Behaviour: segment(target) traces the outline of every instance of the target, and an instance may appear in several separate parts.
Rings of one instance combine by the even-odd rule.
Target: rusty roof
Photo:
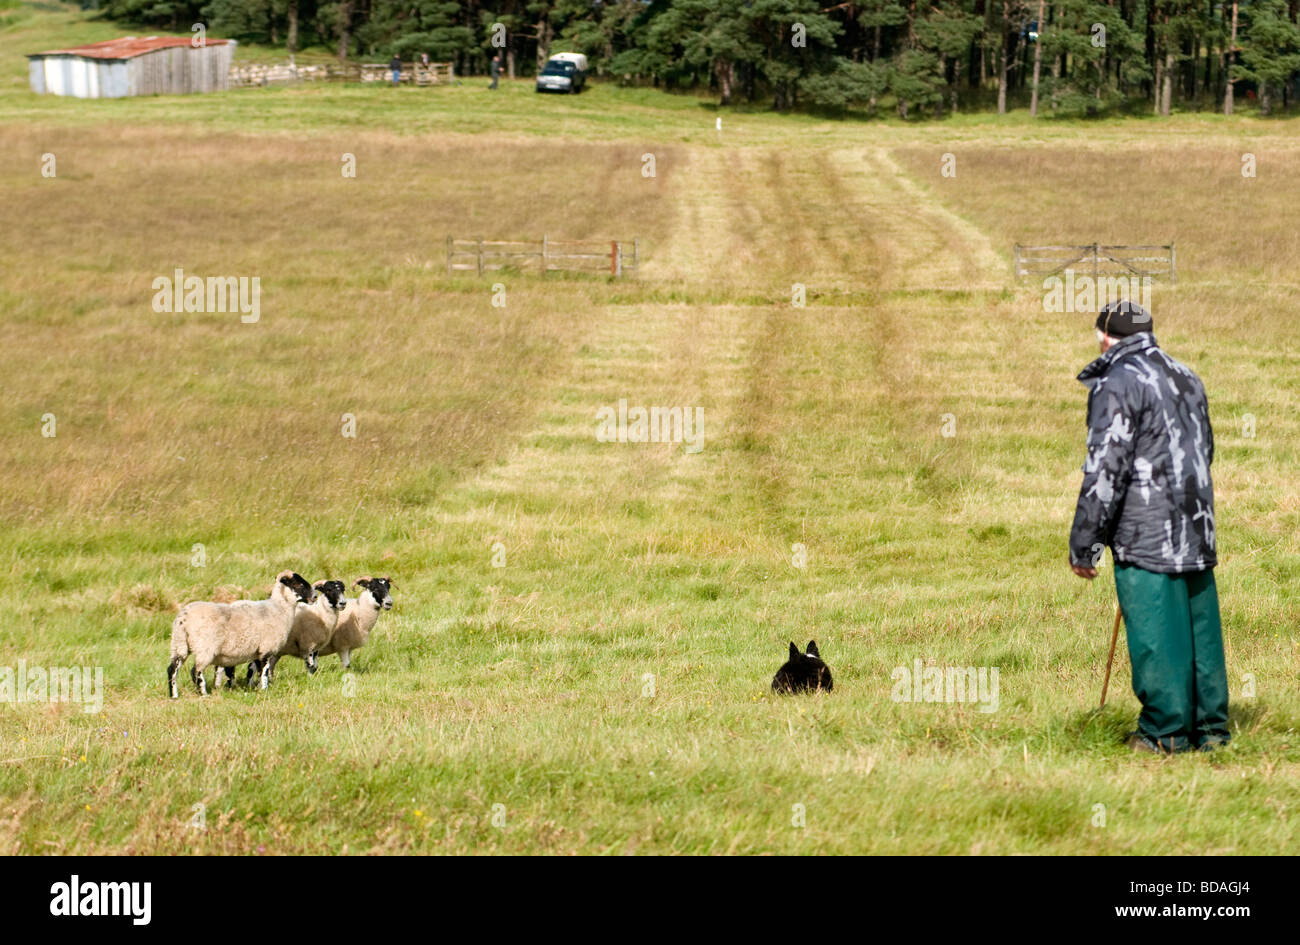
[[[143,38],[127,37],[62,49],[50,50],[28,56],[63,55],[73,55],[88,58],[108,60],[119,60],[131,58],[161,49],[190,46],[192,37],[153,36]],[[207,38],[206,45],[226,45],[231,40]]]

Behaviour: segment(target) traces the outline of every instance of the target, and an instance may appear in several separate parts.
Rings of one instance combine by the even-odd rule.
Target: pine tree
[[[1281,91],[1300,69],[1300,30],[1290,18],[1286,0],[1254,0],[1243,8],[1247,20],[1237,73],[1240,78],[1253,81],[1257,84],[1261,115],[1269,115],[1272,107],[1272,93]]]

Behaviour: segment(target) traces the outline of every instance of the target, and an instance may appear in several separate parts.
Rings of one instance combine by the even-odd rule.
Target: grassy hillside
[[[106,692],[98,714],[74,704],[0,706],[0,850],[7,852],[450,852],[1285,853],[1296,849],[1300,764],[1296,585],[1300,574],[1300,378],[1293,274],[1300,195],[1300,151],[1287,123],[1208,117],[1084,124],[970,117],[927,127],[728,111],[719,137],[712,108],[688,98],[602,86],[576,99],[534,96],[526,83],[439,89],[299,88],[107,103],[35,97],[26,91],[14,53],[102,37],[78,16],[28,9],[0,33],[8,84],[0,92],[2,228],[0,290],[9,357],[0,384],[0,665],[102,667]],[[1089,316],[1045,313],[1040,290],[1009,279],[1013,241],[1178,242],[1180,283],[1157,288],[1154,313],[1161,343],[1204,377],[1215,423],[1220,572],[1236,741],[1225,753],[1165,760],[1132,757],[1121,744],[1136,715],[1122,643],[1107,711],[1095,714],[1114,601],[1110,572],[1091,585],[1070,575],[1064,546],[1082,463],[1084,389],[1072,378],[1096,353]],[[314,678],[286,658],[271,690],[166,699],[164,673],[173,608],[190,599],[262,594],[284,566],[314,578],[391,574],[396,602],[347,676],[332,656]],[[645,260],[636,279],[445,274],[445,236],[536,237],[640,238]],[[155,313],[151,281],[174,271],[261,278],[261,316]],[[598,442],[596,411],[619,403],[703,408],[703,449]],[[998,708],[892,701],[892,670],[922,664],[998,668]],[[833,694],[779,699],[767,687],[790,641],[813,638],[836,675]],[[1241,153],[1257,155],[1258,178],[1241,178]],[[942,154],[956,154],[957,177],[940,177]]]

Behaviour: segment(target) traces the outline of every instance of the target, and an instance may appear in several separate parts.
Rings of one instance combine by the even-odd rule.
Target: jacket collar
[[[1087,385],[1108,373],[1111,367],[1119,360],[1139,351],[1159,347],[1154,334],[1147,332],[1139,332],[1114,343],[1108,350],[1085,367],[1077,376],[1077,380]]]

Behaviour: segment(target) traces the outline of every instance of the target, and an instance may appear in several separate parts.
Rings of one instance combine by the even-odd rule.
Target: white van
[[[575,94],[584,89],[587,72],[587,58],[584,54],[567,52],[552,55],[537,77],[536,92],[554,91]]]

